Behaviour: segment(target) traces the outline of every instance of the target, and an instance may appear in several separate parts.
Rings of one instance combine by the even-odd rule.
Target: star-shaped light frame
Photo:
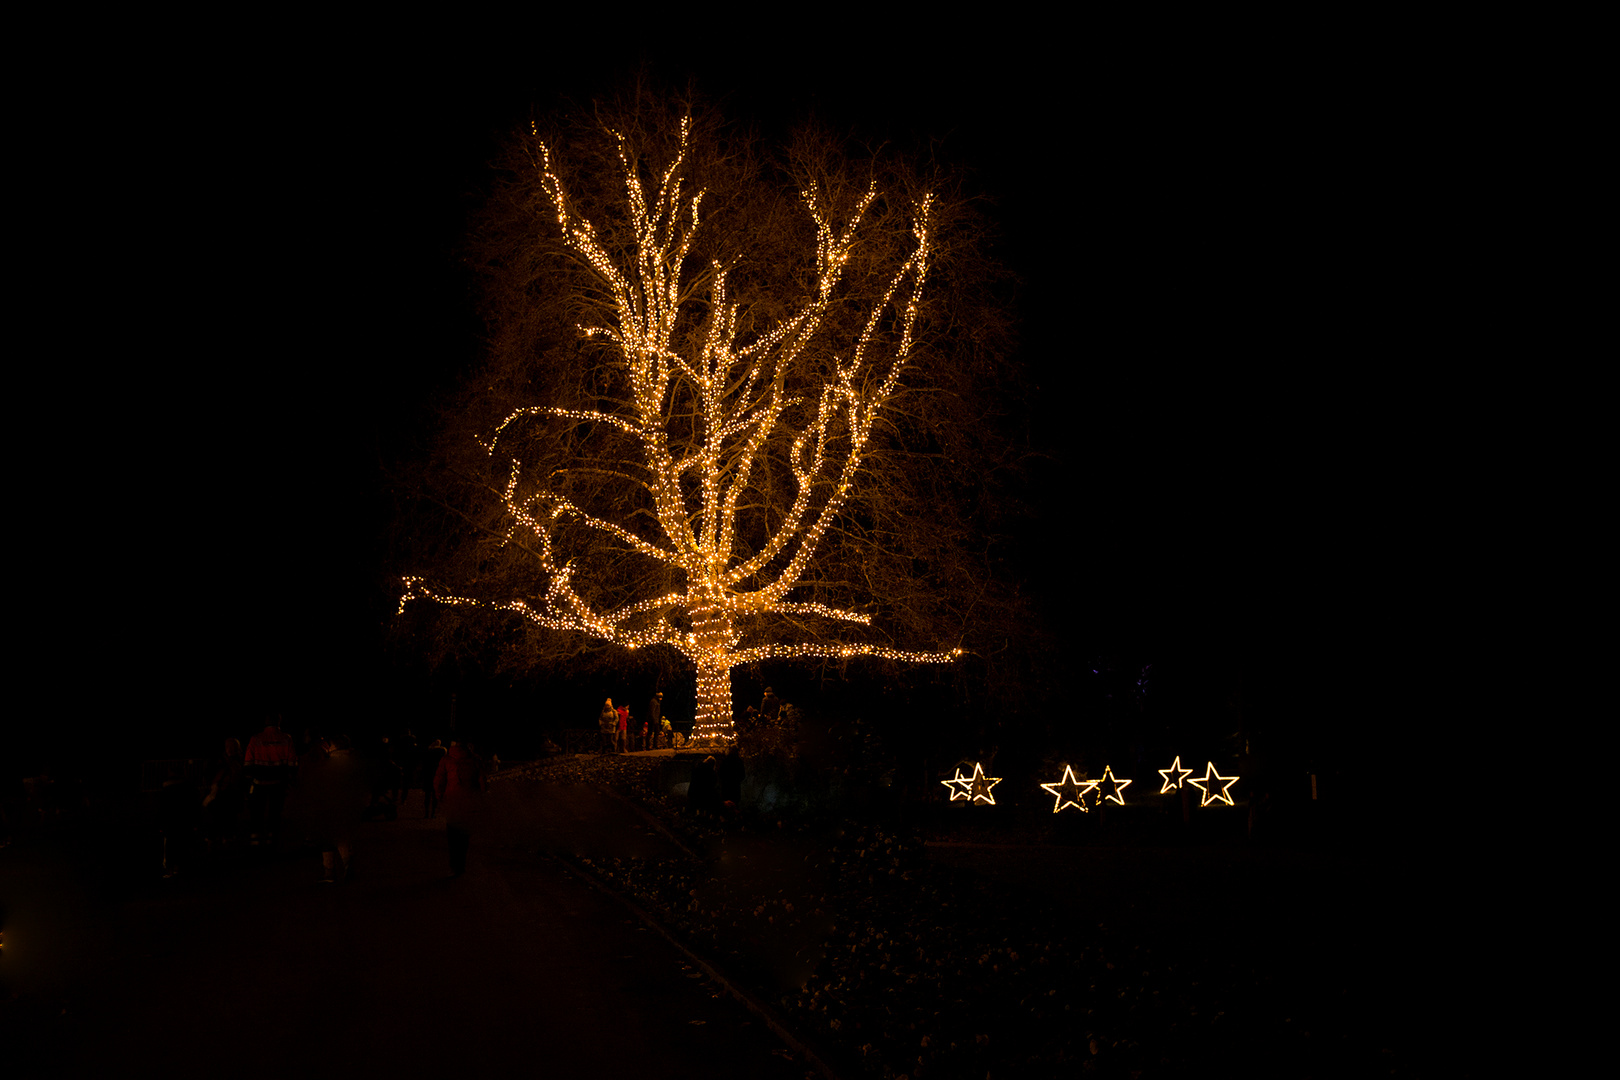
[[[1114,777],[1111,771],[1111,766],[1106,766],[1104,775],[1097,784],[1104,785],[1112,784],[1112,792],[1101,797],[1122,806],[1125,805],[1123,794],[1124,788],[1135,781],[1128,779],[1121,779]],[[1099,795],[1105,789],[1099,787]]]
[[[965,799],[975,803],[984,803],[988,805],[995,805],[992,789],[1002,778],[986,777],[983,771],[982,763],[975,762],[972,776],[964,776],[960,766],[956,767],[954,779],[939,781],[952,790],[951,801]]]
[[[1086,794],[1096,791],[1098,785],[1098,781],[1080,781],[1069,764],[1065,764],[1063,778],[1059,781],[1039,785],[1054,796],[1057,800],[1052,812],[1056,813],[1070,806],[1076,807],[1083,812],[1090,812],[1084,801]]]
[[[1002,778],[991,778],[984,775],[981,764],[976,762],[974,766],[974,774],[970,781],[972,798],[975,803],[982,802],[993,806],[995,802],[992,792],[994,785],[1000,782]]]
[[[1223,777],[1217,773],[1212,763],[1207,763],[1204,778],[1189,778],[1188,782],[1196,786],[1204,793],[1200,806],[1207,806],[1214,802],[1223,802],[1227,805],[1236,805],[1229,793],[1230,786],[1238,780],[1239,776]],[[1220,790],[1212,790],[1218,783]]]
[[[1187,777],[1191,775],[1192,770],[1182,768],[1178,754],[1170,768],[1157,770],[1165,780],[1159,794],[1165,794],[1180,788]]]

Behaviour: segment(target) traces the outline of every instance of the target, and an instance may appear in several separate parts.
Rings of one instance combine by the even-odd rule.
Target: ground
[[[737,823],[712,823],[682,811],[651,772],[638,781],[622,761],[606,767],[703,858],[671,861],[627,860],[596,868],[774,1001],[797,1031],[848,1072],[888,1076],[1185,1076],[1236,1071],[1251,1076],[1469,1075],[1490,1043],[1478,1017],[1486,981],[1467,977],[1485,967],[1451,917],[1453,864],[1440,852],[1402,853],[1340,837],[1328,845],[1251,843],[1244,806],[1194,810],[1186,827],[1174,801],[1145,797],[1111,816],[1020,812],[997,820],[990,808],[947,803],[900,805],[859,820],[807,822],[744,813]]]
[[[22,1075],[94,1075],[135,1064],[174,1074],[280,1075],[494,1068],[563,1076],[1179,1076],[1236,1073],[1254,1076],[1468,1075],[1484,1042],[1450,1015],[1471,999],[1454,975],[1467,959],[1447,929],[1434,870],[1351,849],[1249,846],[1241,826],[1182,845],[1130,845],[1119,828],[1067,813],[1041,831],[992,828],[961,803],[892,808],[862,820],[828,814],[782,819],[748,809],[736,821],[691,815],[682,805],[667,756],[566,756],[504,772],[494,783],[466,876],[449,878],[441,821],[423,820],[418,792],[395,820],[352,824],[356,873],[346,884],[324,885],[313,824],[289,801],[290,832],[280,848],[198,860],[166,880],[136,824],[69,830],[0,850],[6,1044]],[[310,791],[348,792],[354,814],[364,796],[341,755],[307,770]]]

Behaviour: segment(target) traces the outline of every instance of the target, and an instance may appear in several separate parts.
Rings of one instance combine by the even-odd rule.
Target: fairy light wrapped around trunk
[[[622,174],[624,219],[601,229],[578,210],[536,130],[533,158],[543,196],[567,251],[591,280],[589,307],[600,321],[579,331],[606,346],[616,380],[588,409],[538,405],[515,409],[491,432],[483,446],[505,472],[503,544],[529,557],[545,587],[522,596],[461,595],[416,576],[406,578],[400,611],[414,598],[503,610],[548,630],[576,632],[629,649],[664,646],[681,652],[698,672],[694,737],[726,738],[732,734],[730,671],[738,665],[771,659],[877,657],[923,663],[948,663],[963,650],[915,651],[829,640],[835,623],[871,624],[871,614],[792,597],[818,585],[813,572],[818,549],[850,499],[877,424],[915,347],[919,305],[933,256],[932,194],[910,205],[909,236],[891,266],[852,321],[844,276],[879,192],[875,180],[839,215],[833,198],[811,182],[798,194],[815,232],[814,275],[798,300],[761,329],[748,329],[751,301],[733,296],[727,281],[738,260],[687,264],[701,229],[704,192],[687,190],[690,117],[683,120],[674,159],[645,178],[637,145],[611,129]],[[617,441],[610,470],[595,458],[576,469],[526,468],[520,452],[527,424],[583,424]],[[612,551],[621,563],[642,560],[673,584],[659,594],[602,604],[589,587],[588,553],[579,546],[581,530],[592,538],[588,552]],[[567,476],[588,469],[624,477],[642,503],[623,515],[599,514],[572,498]],[[760,511],[762,475],[782,494],[767,514]],[[827,342],[834,324],[847,328],[853,337]]]

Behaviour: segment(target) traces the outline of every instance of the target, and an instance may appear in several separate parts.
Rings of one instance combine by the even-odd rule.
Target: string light
[[[1098,781],[1080,781],[1069,764],[1065,764],[1062,778],[1058,782],[1040,784],[1042,788],[1055,796],[1056,800],[1052,813],[1057,813],[1064,809],[1071,807],[1077,808],[1083,812],[1090,812],[1084,801],[1086,795],[1095,792],[1098,787]]]
[[[954,779],[940,781],[950,790],[950,801],[971,800],[972,796],[971,792],[972,778],[963,775],[959,765],[955,771]]]
[[[1123,794],[1124,788],[1134,782],[1130,779],[1119,779],[1114,777],[1111,771],[1111,766],[1106,766],[1104,774],[1100,782],[1099,792],[1106,792],[1102,797],[1108,801],[1112,801],[1121,806],[1125,805]]]
[[[1227,805],[1235,805],[1228,788],[1240,778],[1238,776],[1224,777],[1217,773],[1212,763],[1207,763],[1204,778],[1189,777],[1188,782],[1199,788],[1204,793],[1200,807],[1208,806],[1213,802],[1223,802]],[[1218,784],[1219,790],[1215,790]]]
[[[1191,775],[1191,770],[1182,768],[1178,754],[1168,769],[1156,770],[1165,779],[1159,793],[1164,794],[1180,788],[1187,777]]]
[[[505,539],[533,553],[548,582],[541,596],[482,599],[442,592],[418,577],[405,578],[400,611],[414,598],[511,612],[545,629],[580,632],[632,650],[661,644],[681,651],[697,667],[697,738],[727,738],[732,732],[730,671],[738,665],[767,659],[876,657],[915,663],[951,663],[963,650],[914,651],[839,642],[746,643],[741,627],[763,616],[788,614],[870,626],[870,614],[788,598],[802,582],[824,536],[849,498],[873,429],[912,352],[923,287],[933,255],[933,195],[915,205],[911,230],[917,246],[892,272],[853,342],[814,345],[835,303],[865,216],[880,196],[874,181],[842,222],[813,183],[800,194],[816,232],[816,281],[808,300],[772,327],[744,341],[723,262],[710,263],[707,300],[683,293],[683,270],[703,222],[699,214],[705,192],[685,189],[692,125],[684,118],[675,155],[653,185],[644,185],[630,140],[615,131],[631,250],[611,252],[593,223],[575,210],[547,145],[536,136],[535,168],[565,245],[583,259],[612,305],[605,324],[581,327],[581,334],[607,342],[625,378],[623,412],[531,406],[509,412],[482,446],[492,456],[509,432],[528,422],[558,419],[609,426],[639,446],[625,471],[648,476],[656,528],[638,531],[587,512],[513,459],[502,498],[510,526]],[[571,560],[554,548],[563,522],[580,525],[645,558],[671,565],[685,576],[685,588],[611,610],[598,610],[574,589]],[[771,445],[791,444],[785,465],[796,487],[792,503],[762,546],[740,553],[737,522],[753,470]],[[805,355],[836,357],[819,395],[789,394],[787,375]],[[677,454],[670,446],[677,394],[688,394],[694,427],[690,444]],[[695,349],[677,350],[676,326],[682,319],[707,325]],[[962,797],[993,804],[992,785],[977,769]],[[790,410],[803,403],[813,410],[803,428],[791,427]],[[878,330],[887,325],[897,331],[886,349]]]

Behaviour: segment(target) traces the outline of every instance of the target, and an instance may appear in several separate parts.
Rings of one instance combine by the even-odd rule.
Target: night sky
[[[1383,400],[1399,311],[1414,302],[1400,260],[1390,260],[1395,192],[1426,152],[1402,123],[1391,81],[1309,42],[1286,56],[1100,38],[1070,41],[1033,28],[935,41],[907,55],[900,38],[879,33],[831,63],[765,50],[737,63],[719,49],[644,54],[656,78],[695,76],[699,89],[771,131],[807,114],[905,145],[931,136],[995,203],[1003,258],[1021,278],[1021,356],[1037,389],[1029,413],[1040,515],[1027,542],[1033,584],[1072,647],[1077,673],[1094,654],[1235,658],[1281,701],[1316,686],[1307,708],[1342,727],[1353,680],[1381,661],[1367,606],[1380,591],[1413,486],[1386,484],[1405,434],[1401,405]],[[97,464],[125,526],[74,549],[87,598],[118,594],[117,617],[66,615],[53,632],[73,641],[62,678],[91,696],[111,735],[162,753],[270,707],[338,719],[375,712],[402,684],[380,641],[395,593],[381,558],[390,508],[383,475],[428,438],[433,404],[479,357],[470,293],[453,254],[499,141],[535,110],[612,88],[634,70],[637,58],[570,59],[540,32],[493,26],[466,47],[296,49],[279,64],[216,62],[144,71],[107,100],[110,128],[89,157],[80,213],[110,222],[104,272],[126,289]]]

